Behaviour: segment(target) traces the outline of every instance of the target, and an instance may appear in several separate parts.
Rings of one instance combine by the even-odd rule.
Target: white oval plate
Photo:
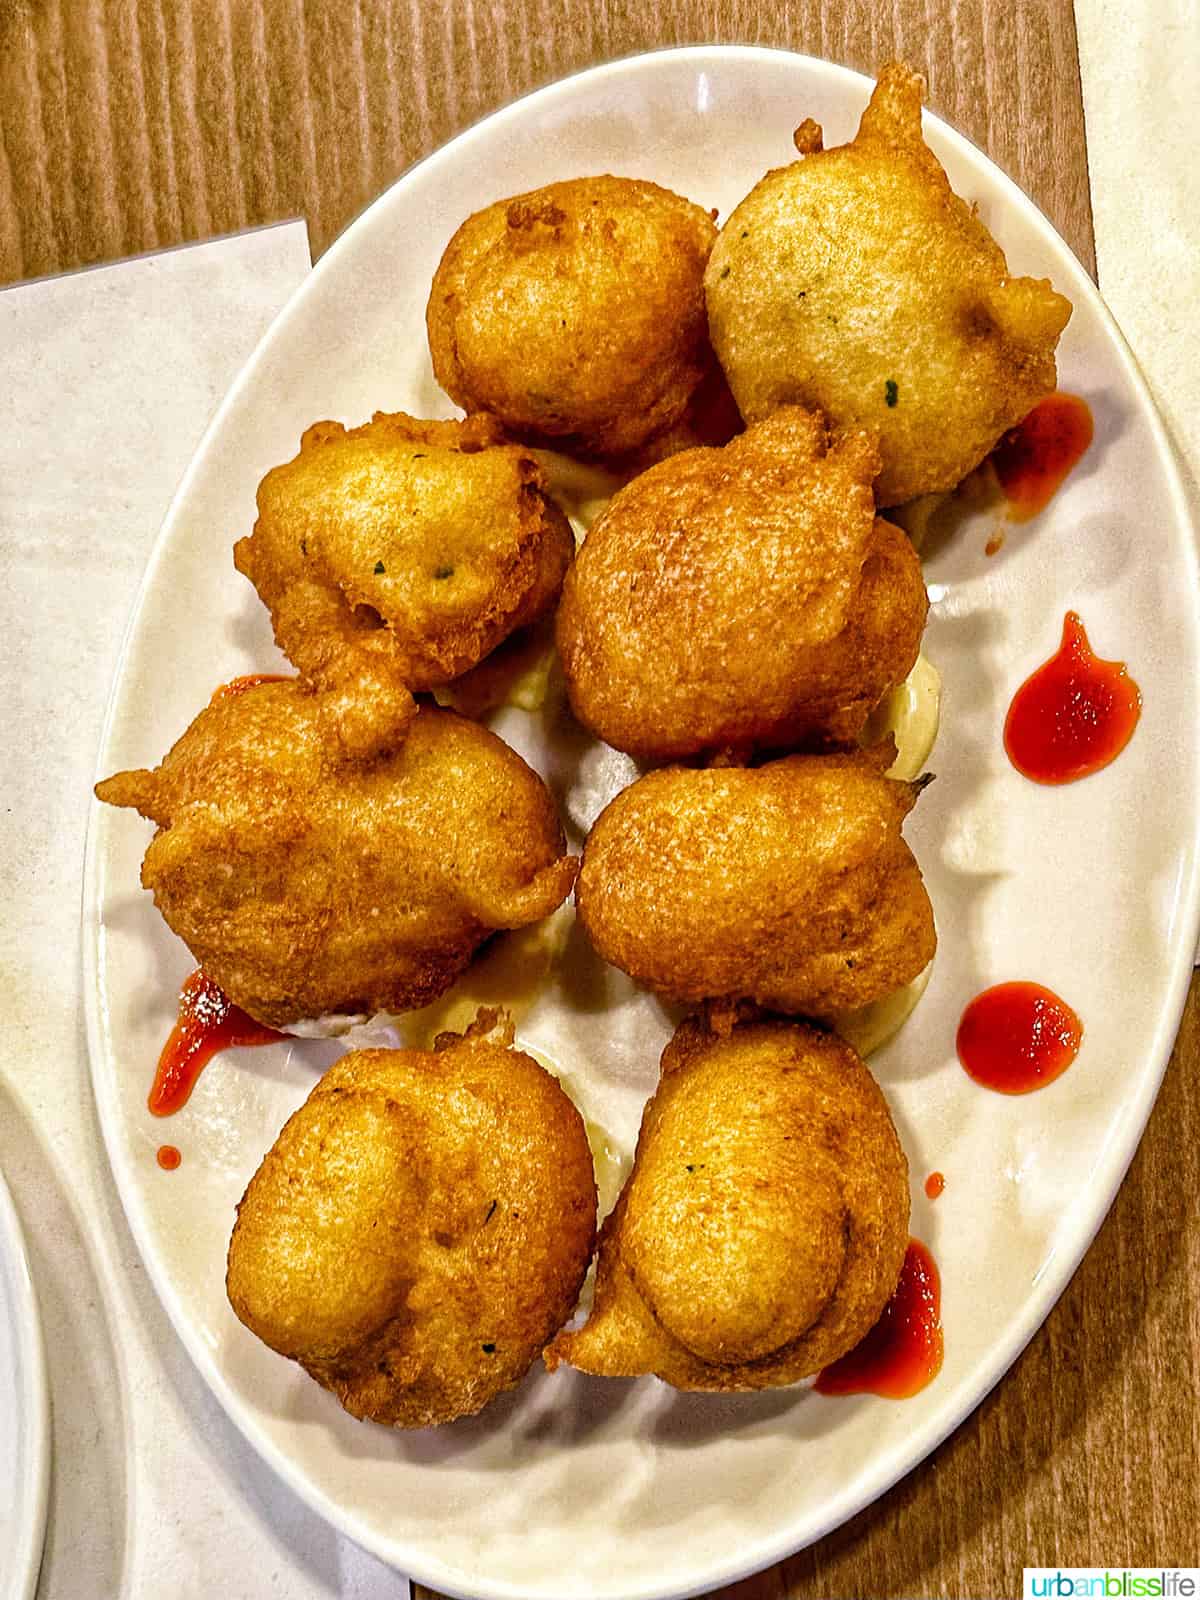
[[[0,1594],[15,1600],[33,1600],[42,1558],[49,1477],[50,1443],[49,1398],[39,1313],[21,1229],[8,1189],[0,1175],[0,1457]]]
[[[928,993],[908,1027],[876,1061],[913,1166],[913,1231],[930,1244],[943,1270],[946,1361],[938,1381],[907,1403],[786,1391],[754,1397],[683,1397],[650,1380],[621,1384],[539,1372],[476,1419],[414,1436],[355,1423],[300,1372],[259,1345],[234,1319],[223,1294],[224,1257],[235,1203],[269,1143],[336,1047],[308,1044],[229,1054],[210,1067],[187,1110],[166,1126],[148,1116],[144,1099],[189,958],[136,887],[148,828],[126,813],[94,813],[84,915],[94,1087],[116,1181],[149,1272],[196,1364],[245,1435],[306,1500],[362,1544],[434,1588],[475,1597],[629,1599],[694,1593],[768,1564],[832,1529],[907,1472],[978,1403],[1041,1323],[1104,1217],[1145,1122],[1177,1027],[1196,937],[1197,574],[1187,513],[1166,439],[1132,359],[1087,276],[1037,209],[968,142],[931,116],[927,135],[959,192],[976,201],[1019,272],[1049,275],[1076,307],[1061,348],[1061,386],[1087,396],[1096,415],[1096,443],[1050,508],[986,557],[987,521],[969,523],[927,563],[933,603],[926,650],[945,676],[943,731],[932,763],[939,777],[909,827],[937,912],[942,944]],[[120,665],[99,766],[103,772],[156,761],[223,678],[278,663],[263,612],[231,565],[230,545],[253,524],[255,485],[315,418],[363,419],[378,408],[449,414],[430,372],[422,314],[433,269],[455,226],[484,203],[552,180],[606,170],[654,179],[726,213],[763,172],[790,159],[792,127],[813,114],[833,144],[851,135],[870,88],[862,77],[824,62],[760,49],[703,47],[617,62],[535,93],[465,133],[398,182],[330,250],[267,336],[222,407],[178,494],[150,564]],[[1002,716],[1018,683],[1056,648],[1065,609],[1078,607],[1099,653],[1127,659],[1145,697],[1135,740],[1113,767],[1065,789],[1040,788],[1018,777],[1001,749]],[[668,1028],[661,1011],[597,964],[589,993],[557,991],[526,1020],[521,1036],[561,1063],[588,1110],[628,1147]],[[954,1061],[954,1029],[963,1004],[987,983],[1024,976],[1050,984],[1082,1014],[1087,1036],[1076,1066],[1041,1094],[1007,1099],[977,1088]],[[591,811],[614,773],[591,753],[544,738],[539,719],[508,712],[502,727],[558,784],[570,814]],[[177,1174],[157,1170],[154,1148],[165,1136],[184,1150]],[[945,1171],[946,1196],[933,1206],[920,1184],[931,1167]]]

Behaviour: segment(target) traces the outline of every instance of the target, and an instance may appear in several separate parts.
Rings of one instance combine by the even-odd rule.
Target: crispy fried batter
[[[880,463],[873,442],[864,432],[831,438],[820,415],[789,406],[720,449],[695,449],[670,458],[623,488],[591,530],[564,585],[556,635],[573,709],[582,722],[614,747],[645,759],[670,759],[727,746],[769,746],[853,741],[873,706],[908,674],[918,654],[927,606],[919,562],[902,532],[875,517],[871,483]]]
[[[711,367],[692,396],[681,418],[663,433],[657,434],[645,445],[631,454],[611,460],[613,468],[627,478],[631,478],[660,462],[683,451],[703,446],[721,447],[744,431],[744,423],[724,375],[714,357]]]
[[[617,1377],[652,1373],[680,1389],[739,1391],[788,1385],[816,1372],[854,1346],[877,1320],[897,1282],[907,1245],[909,1205],[906,1162],[883,1096],[854,1050],[834,1036],[803,1025],[776,1021],[742,1025],[720,1038],[693,1018],[683,1023],[663,1054],[661,1083],[643,1116],[634,1169],[601,1232],[593,1310],[582,1330],[560,1333],[544,1354],[551,1370],[562,1360],[592,1374]]]
[[[259,488],[256,529],[235,546],[235,563],[269,607],[279,647],[322,696],[322,706],[348,755],[365,755],[394,746],[409,724],[415,707],[410,692],[445,683],[474,666],[511,633],[543,612],[557,594],[574,544],[566,519],[548,495],[545,473],[524,448],[506,444],[494,418],[435,423],[382,412],[369,424],[347,431],[340,423],[320,422],[305,432],[298,456],[267,474]]]
[[[502,1391],[514,1387],[572,1311],[592,1252],[596,1205],[592,1160],[581,1117],[554,1078],[529,1056],[510,1048],[512,1027],[499,1040],[449,1034],[434,1052],[371,1050],[346,1055],[320,1080],[301,1109],[289,1120],[245,1192],[229,1248],[227,1291],[238,1318],[272,1349],[297,1361],[355,1416],[402,1427],[424,1427],[475,1413]]]
[[[715,363],[707,336],[702,274],[717,231],[708,211],[650,182],[601,175],[558,183],[491,205],[467,219],[451,240],[435,274],[426,315],[434,372],[450,396],[468,411],[489,411],[522,438],[590,456],[611,457],[633,452],[680,421],[694,392]]]
[[[780,405],[797,402],[823,408],[835,425],[871,428],[879,437],[884,466],[875,490],[882,507],[955,486],[1056,384],[1054,349],[1072,308],[1045,280],[1010,277],[1004,254],[967,203],[957,197],[921,134],[922,80],[904,64],[885,66],[853,142],[825,152],[818,125],[807,121],[796,135],[803,160],[767,174],[731,214],[711,255],[705,279],[711,337],[745,419],[756,422]]]
[[[169,925],[233,1001],[263,1023],[280,1026],[330,1013],[398,1012],[424,1005],[446,990],[490,932],[536,922],[568,895],[578,863],[563,855],[564,840],[551,796],[539,777],[497,736],[449,712],[422,706],[399,750],[369,763],[337,762],[314,696],[291,678],[218,698],[199,715],[156,770],[125,771],[96,786],[101,801],[135,808],[159,826],[142,863],[142,881]]]
[[[931,906],[916,862],[901,836],[902,823],[922,786],[883,777],[895,749],[890,740],[868,751],[786,758],[757,768],[667,769],[644,776],[614,799],[596,821],[585,848],[577,886],[578,915],[601,956],[659,994],[683,1002],[750,999],[773,1011],[823,1017],[867,1004],[913,979],[932,958],[936,943]]]

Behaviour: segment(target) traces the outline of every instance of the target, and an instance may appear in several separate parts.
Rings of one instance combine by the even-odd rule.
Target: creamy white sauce
[[[911,781],[922,774],[937,737],[940,723],[941,681],[940,673],[922,653],[904,682],[888,694],[871,715],[864,730],[862,742],[871,745],[891,733],[896,740],[897,756],[887,774],[893,778]]]
[[[542,991],[551,970],[565,949],[574,912],[568,902],[537,924],[496,934],[449,992],[427,1006],[395,1019],[395,1027],[408,1047],[429,1049],[440,1032],[462,1033],[473,1022],[479,1008],[500,1007],[510,1015],[514,1028],[518,1029]]]
[[[922,652],[906,680],[887,696],[869,717],[861,742],[871,744],[891,733],[896,740],[897,756],[887,774],[895,779],[912,781],[923,773],[937,737],[940,723],[941,675]],[[833,1020],[834,1029],[865,1058],[894,1038],[925,992],[932,970],[932,961],[916,978],[893,993],[863,1007],[837,1015]]]
[[[581,544],[593,524],[605,510],[610,499],[630,479],[599,466],[578,462],[555,451],[536,449],[530,452],[547,473],[549,493],[565,514],[575,534],[577,544]]]
[[[860,1008],[841,1013],[832,1019],[834,1030],[865,1059],[892,1039],[912,1013],[928,986],[933,965],[931,961],[916,978],[891,994]]]
[[[918,553],[922,550],[932,530],[938,513],[951,502],[952,495],[946,492],[938,492],[920,496],[901,505],[890,508],[885,513],[887,520],[902,528]]]

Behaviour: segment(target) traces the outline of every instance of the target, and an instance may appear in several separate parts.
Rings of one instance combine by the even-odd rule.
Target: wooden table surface
[[[314,252],[322,251],[361,207],[413,161],[514,95],[595,62],[658,46],[716,40],[787,46],[869,70],[899,53],[927,73],[931,105],[986,149],[1041,205],[1088,267],[1095,265],[1073,11],[1066,0],[661,0],[657,7],[617,0],[570,6],[567,0],[381,0],[0,0],[0,282],[52,273],[294,215],[308,217]],[[1200,1416],[1195,1399],[1200,1372],[1200,1025],[1194,984],[1174,1057],[1146,1136],[1106,1224],[1053,1314],[1001,1385],[938,1451],[882,1500],[833,1535],[770,1572],[723,1592],[738,1599],[1019,1595],[1023,1565],[1186,1565],[1200,1560]]]

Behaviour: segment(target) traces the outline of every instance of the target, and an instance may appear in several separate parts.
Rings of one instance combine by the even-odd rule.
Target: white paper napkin
[[[1159,0],[1140,5],[1123,0],[1075,0],[1099,287],[1135,353],[1175,442],[1195,515],[1200,519],[1200,170],[1196,150],[1200,124],[1195,102],[1200,91],[1200,0]]]
[[[1128,0],[1075,0],[1099,287],[1131,344],[1182,453],[1194,496],[1200,477],[1200,169],[1196,150],[1200,129],[1200,0],[1161,0],[1133,5]]]
[[[4,712],[3,841],[0,866],[0,1160],[24,1223],[41,1301],[54,1410],[54,1470],[41,1600],[133,1600],[157,1593],[250,1600],[277,1593],[298,1599],[408,1595],[407,1582],[334,1535],[246,1447],[195,1373],[146,1280],[115,1195],[93,1110],[83,1029],[78,926],[85,817],[103,711],[127,615],[165,508],[213,410],[270,321],[310,268],[305,226],[294,223],[0,292],[0,345],[5,383],[0,398],[0,557],[6,586],[0,660]]]

